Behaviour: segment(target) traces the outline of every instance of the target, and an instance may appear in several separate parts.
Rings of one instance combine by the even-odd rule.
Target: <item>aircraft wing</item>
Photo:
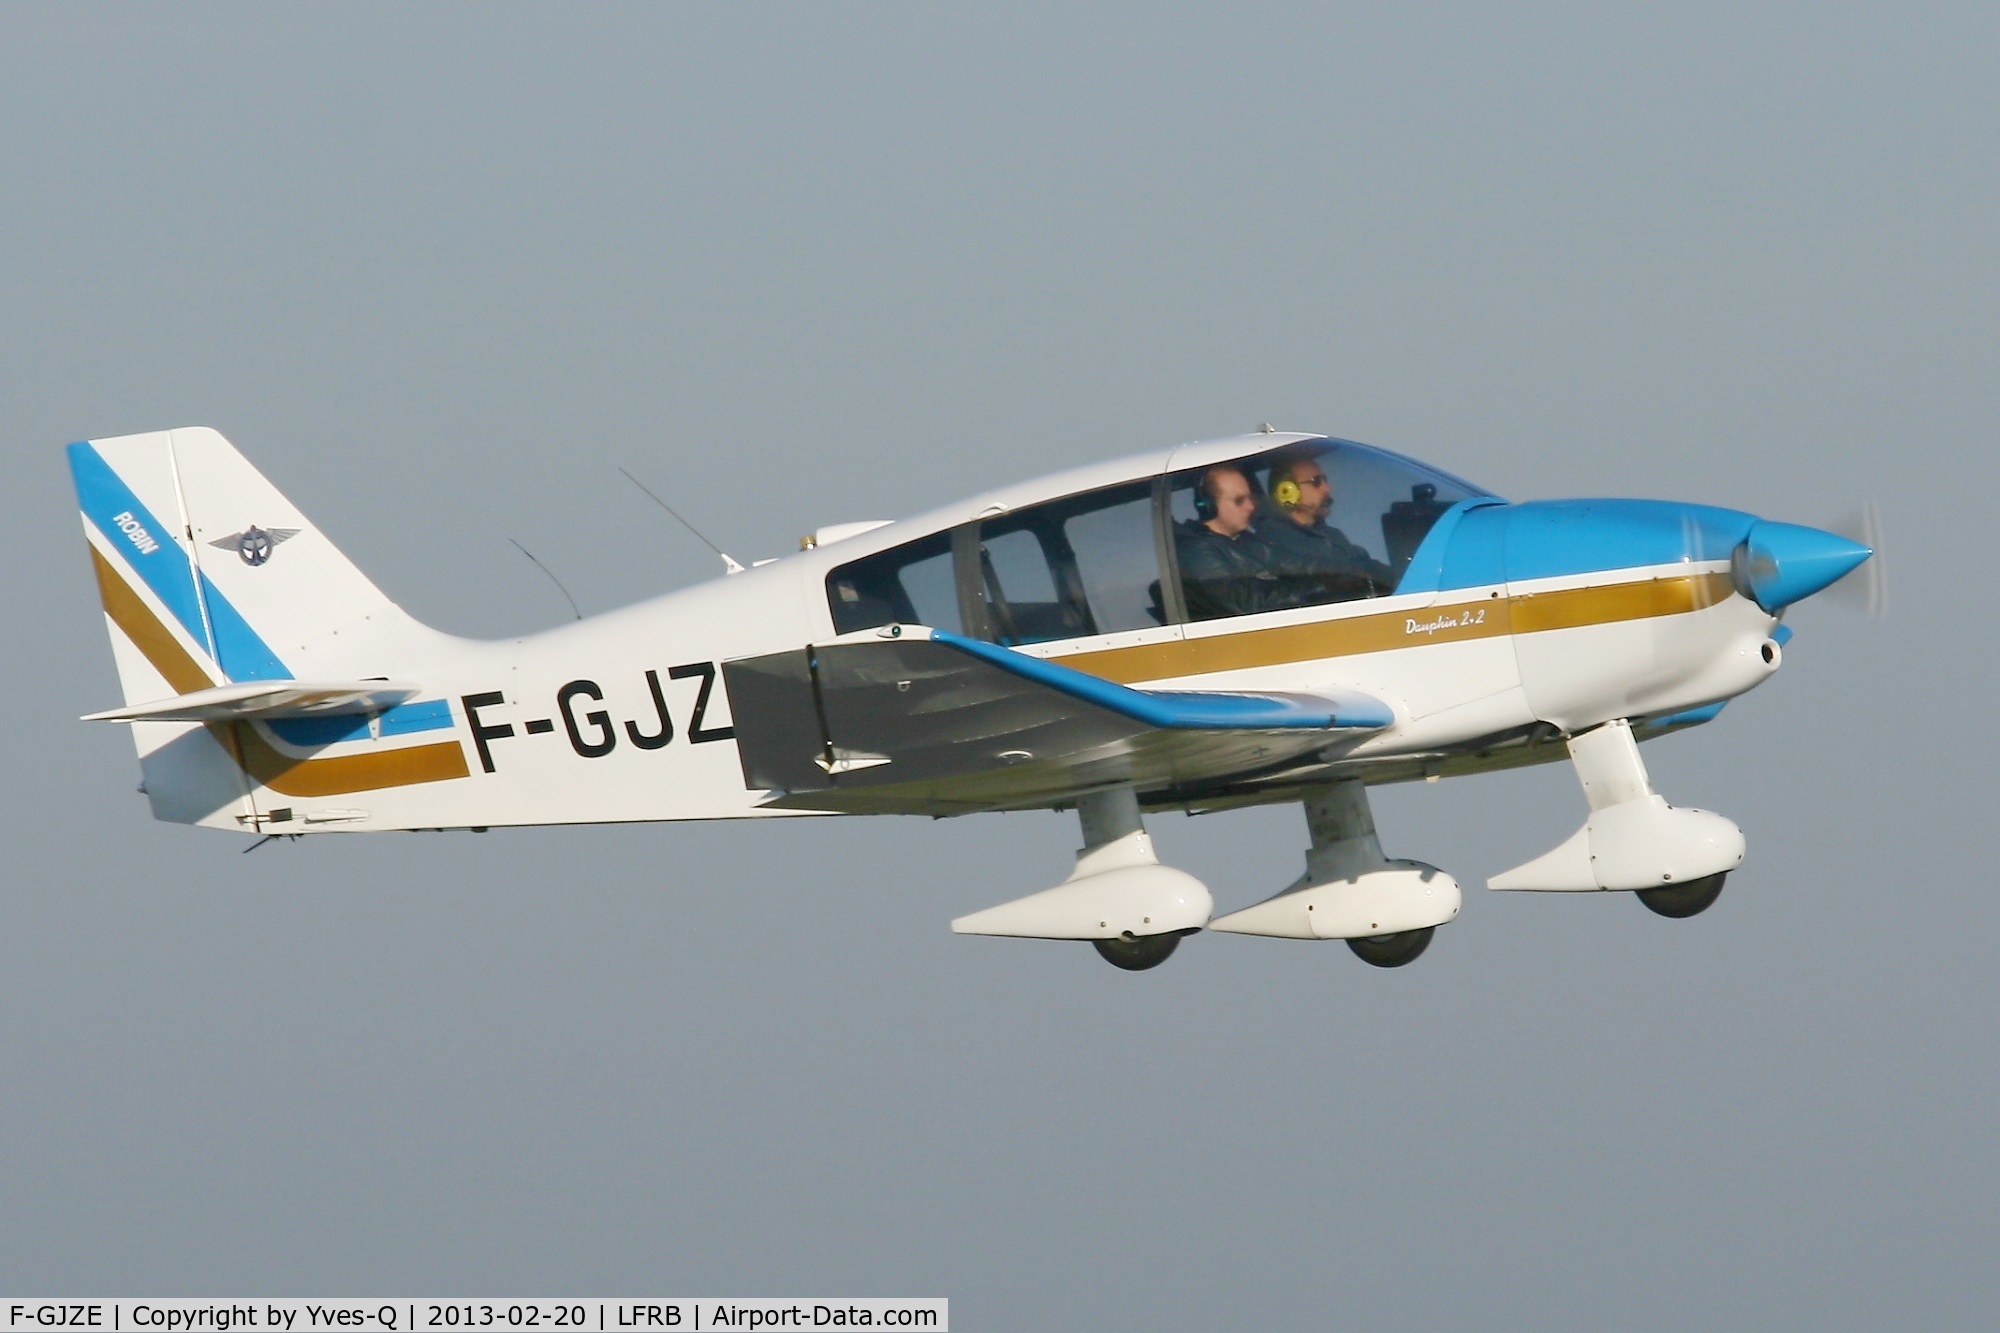
[[[941,631],[915,628],[898,637],[820,645],[722,665],[747,785],[773,792],[765,804],[785,808],[865,813],[949,814],[1050,805],[1114,783],[1132,782],[1144,791],[1201,791],[1311,763],[1391,724],[1395,714],[1383,701],[1359,692],[1325,695],[1250,692],[1152,691],[1123,686],[1020,652]]]

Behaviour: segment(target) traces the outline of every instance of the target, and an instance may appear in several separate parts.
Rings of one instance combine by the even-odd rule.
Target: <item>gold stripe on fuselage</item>
[[[272,790],[295,797],[321,797],[467,777],[470,772],[462,746],[455,740],[382,751],[308,759],[295,757],[279,751],[251,724],[239,722],[226,724],[207,724],[218,739],[225,727],[234,733],[233,751],[239,762],[260,784]]]
[[[1186,677],[1428,645],[1681,614],[1717,604],[1734,591],[1727,573],[1706,573],[1432,604],[1406,611],[1371,614],[1060,656],[1051,660],[1101,678],[1124,684]]]
[[[461,745],[456,740],[345,756],[304,758],[287,755],[271,744],[253,724],[239,722],[205,723],[211,734],[258,783],[281,794],[297,797],[320,797],[466,777],[470,771]],[[94,546],[89,548],[105,612],[179,695],[209,688],[216,683]]]

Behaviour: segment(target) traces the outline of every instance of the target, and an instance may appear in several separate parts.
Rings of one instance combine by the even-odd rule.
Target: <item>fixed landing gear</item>
[[[1136,791],[1128,785],[1085,794],[1076,802],[1084,841],[1070,878],[1053,888],[953,920],[957,933],[1089,941],[1100,956],[1124,972],[1150,971],[1174,955],[1183,937],[1207,928],[1243,934],[1312,940],[1346,940],[1354,954],[1376,968],[1401,967],[1424,953],[1437,926],[1456,919],[1463,899],[1455,879],[1426,863],[1383,857],[1363,781],[1347,777],[1308,791],[1303,802],[1311,839],[1304,873],[1289,888],[1260,903],[1213,921],[1210,891],[1190,875],[1159,863],[1143,825]]]
[[[1413,961],[1422,954],[1431,942],[1436,927],[1425,927],[1379,936],[1350,938],[1346,941],[1353,954],[1374,967],[1387,968],[1401,967]]]
[[[1182,937],[1206,926],[1214,908],[1210,891],[1192,876],[1159,863],[1143,825],[1136,793],[1129,785],[1086,794],[1077,803],[1084,841],[1071,876],[1056,887],[953,920],[952,929],[957,933],[1090,941],[1103,958],[1124,971],[1144,971],[1160,965],[1175,951]]]
[[[1344,939],[1355,955],[1376,967],[1399,967],[1415,960],[1429,944],[1435,928],[1456,918],[1463,898],[1455,879],[1436,868],[1417,861],[1386,858],[1381,851],[1364,783],[1349,777],[1321,785],[1306,793],[1304,804],[1311,840],[1304,874],[1288,888],[1270,899],[1211,922],[1210,929],[1235,933],[1305,939]]]
[[[1638,890],[1636,896],[1646,908],[1664,917],[1682,919],[1700,914],[1716,902],[1728,873],[1722,872],[1674,885]]]
[[[1694,916],[1714,902],[1725,875],[1742,863],[1746,845],[1740,829],[1725,817],[1706,811],[1671,806],[1653,790],[1628,719],[1617,719],[1571,736],[1567,746],[1590,809],[1583,827],[1552,851],[1490,879],[1489,888],[1505,891],[1635,891],[1648,909],[1668,917]]]
[[[1174,953],[1185,932],[1140,936],[1128,934],[1113,938],[1091,940],[1092,944],[1101,957],[1114,966],[1127,971],[1144,971],[1158,966]]]

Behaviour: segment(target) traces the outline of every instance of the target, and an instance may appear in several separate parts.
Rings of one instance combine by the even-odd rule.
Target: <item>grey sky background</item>
[[[1216,8],[181,7],[0,11],[0,555],[7,563],[0,980],[0,1289],[96,1294],[947,1294],[962,1328],[1972,1326],[1992,1317],[1996,1221],[1993,613],[2000,22],[1990,6]],[[1385,845],[1457,873],[1469,905],[1416,966],[1385,974],[1334,946],[1198,936],[1159,972],[1129,976],[1076,945],[954,938],[949,918],[1057,881],[1077,840],[1072,818],[1049,815],[315,838],[240,855],[244,841],[150,822],[126,736],[72,720],[118,697],[58,446],[70,440],[197,423],[221,428],[410,611],[454,632],[505,635],[568,613],[506,538],[527,543],[594,612],[717,573],[715,560],[616,475],[628,466],[741,559],[782,553],[818,523],[893,516],[1052,469],[1268,421],[1409,451],[1516,498],[1615,493],[1701,500],[1821,524],[1873,498],[1889,529],[1895,606],[1885,622],[1805,604],[1782,673],[1705,728],[1647,747],[1662,792],[1739,820],[1751,858],[1705,917],[1662,921],[1625,897],[1489,896],[1478,884],[1569,834],[1584,805],[1565,767],[1377,793]],[[1152,824],[1166,855],[1242,906],[1297,874],[1304,821],[1278,809]]]

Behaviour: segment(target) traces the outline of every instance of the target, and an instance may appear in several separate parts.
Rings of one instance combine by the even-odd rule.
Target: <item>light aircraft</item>
[[[1366,788],[1566,759],[1573,763],[1589,808],[1582,826],[1547,852],[1488,881],[1495,890],[1626,891],[1670,918],[1704,911],[1745,853],[1744,835],[1723,815],[1669,805],[1650,785],[1639,742],[1708,720],[1781,666],[1785,608],[1860,567],[1872,550],[1840,535],[1705,505],[1594,499],[1510,503],[1441,470],[1356,442],[1268,429],[1091,465],[952,503],[912,519],[822,527],[796,553],[615,611],[511,640],[475,641],[424,627],[388,599],[218,432],[200,427],[75,443],[68,454],[125,702],[88,718],[130,724],[155,818],[262,835],[639,821],[1075,809],[1084,843],[1065,882],[953,921],[958,933],[1082,940],[1128,971],[1154,967],[1197,930],[1345,942],[1369,964],[1407,964],[1461,911],[1460,885],[1437,867],[1382,854]],[[1158,861],[1142,821],[1149,810],[1213,811],[1272,802],[1301,804],[1310,842],[1296,883],[1220,917],[1203,883]]]

